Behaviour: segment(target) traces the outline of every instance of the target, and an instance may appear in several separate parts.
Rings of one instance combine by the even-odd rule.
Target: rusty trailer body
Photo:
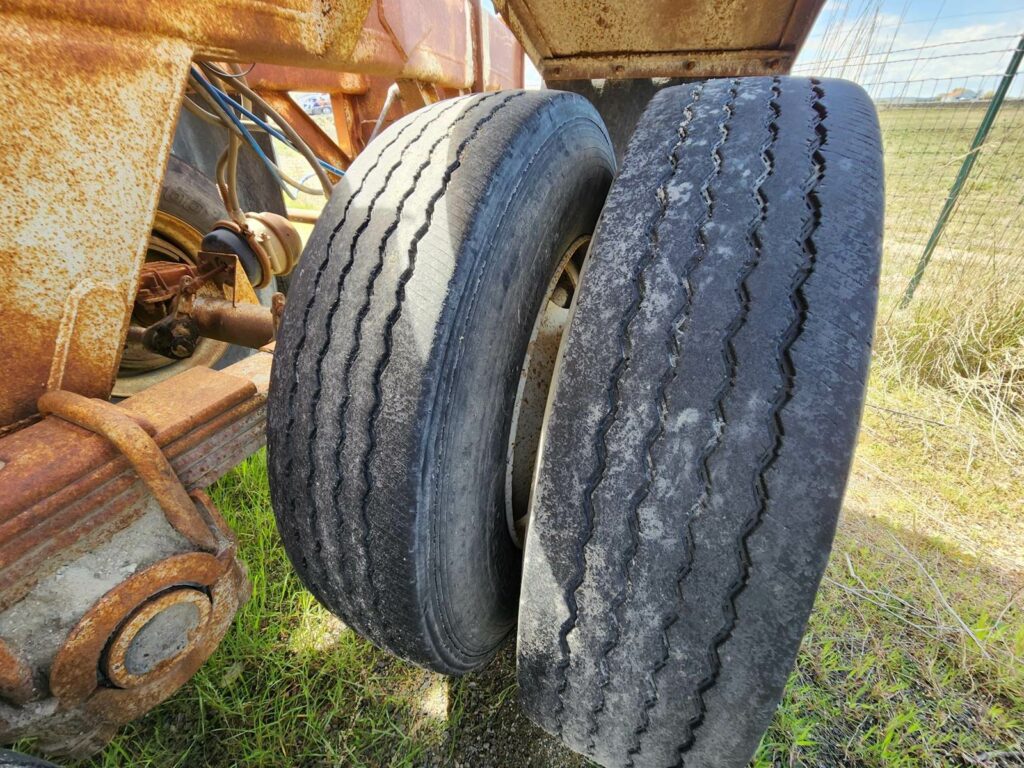
[[[0,110],[8,120],[0,137],[1,211],[5,225],[0,234],[0,602],[0,743],[34,736],[45,751],[86,755],[102,745],[119,726],[154,706],[183,684],[216,647],[248,590],[232,535],[202,490],[263,444],[272,346],[223,371],[195,367],[115,405],[109,403],[135,302],[168,157],[193,60],[255,64],[247,80],[319,156],[343,171],[363,149],[379,125],[424,105],[459,94],[523,87],[523,50],[511,33],[476,0],[177,0],[173,2],[4,0],[0,4]],[[786,72],[823,0],[591,3],[550,0],[500,0],[495,4],[546,79],[699,77]],[[325,91],[333,104],[333,137],[302,112],[288,92]],[[231,327],[231,301],[207,307],[206,326]],[[256,342],[264,340],[268,321],[250,317]],[[139,661],[138,648],[156,648],[155,661]]]

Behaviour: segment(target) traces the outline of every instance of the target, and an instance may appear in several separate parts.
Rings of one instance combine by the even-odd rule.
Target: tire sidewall
[[[453,639],[461,645],[457,655],[487,658],[516,623],[522,554],[507,531],[505,511],[505,467],[514,404],[526,350],[550,280],[565,251],[582,235],[593,234],[611,179],[615,163],[606,134],[596,115],[559,121],[561,109],[579,115],[576,97],[566,97],[565,104],[537,113],[519,135],[522,146],[508,146],[474,217],[475,224],[460,245],[459,267],[453,280],[463,287],[440,326],[449,329],[432,397],[426,399],[424,470],[421,474],[423,507],[417,514],[420,540],[430,544],[421,549],[421,583],[431,590],[421,597],[429,607],[428,624],[440,646]]]

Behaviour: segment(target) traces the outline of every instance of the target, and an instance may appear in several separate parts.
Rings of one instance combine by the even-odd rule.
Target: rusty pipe
[[[263,306],[245,303],[234,304],[226,300],[198,295],[194,298],[190,314],[196,325],[201,336],[246,347],[257,349],[264,346],[274,338],[274,327],[271,309]]]

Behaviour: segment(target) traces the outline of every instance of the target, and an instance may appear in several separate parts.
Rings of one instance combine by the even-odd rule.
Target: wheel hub
[[[571,317],[572,304],[579,284],[581,271],[592,236],[586,234],[574,241],[564,253],[547,288],[540,310],[537,315],[522,369],[513,412],[513,422],[508,451],[505,489],[506,519],[510,535],[520,548],[524,545],[529,522],[529,512],[535,468],[544,430],[547,402],[555,380],[559,349]]]

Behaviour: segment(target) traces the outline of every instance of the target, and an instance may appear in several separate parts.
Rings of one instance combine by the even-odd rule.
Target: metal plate
[[[825,0],[602,0],[496,0],[495,4],[546,80],[603,78],[674,77],[683,76],[702,77],[785,73],[789,69]]]

